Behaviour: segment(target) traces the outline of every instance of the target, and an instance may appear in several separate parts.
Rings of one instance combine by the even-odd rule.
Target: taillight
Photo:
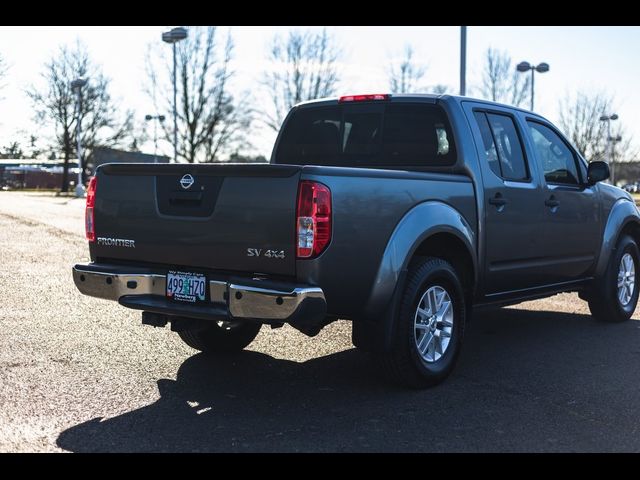
[[[320,183],[309,181],[301,181],[299,186],[297,206],[297,245],[296,254],[297,258],[308,258],[315,257],[322,253],[330,242],[332,233],[331,210],[331,193],[328,187]]]
[[[94,175],[90,180],[86,194],[85,224],[86,236],[87,240],[91,242],[95,241],[95,231],[94,214],[95,198],[97,183],[97,179]]]
[[[372,101],[388,100],[391,96],[388,94],[366,94],[362,95],[353,95],[343,96],[339,98],[339,103],[351,102]]]

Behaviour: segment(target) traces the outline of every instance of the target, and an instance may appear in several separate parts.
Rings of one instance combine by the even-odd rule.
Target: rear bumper
[[[286,322],[296,326],[301,323],[322,323],[326,315],[326,303],[323,291],[318,287],[238,277],[209,278],[209,303],[197,305],[175,302],[166,298],[166,274],[144,268],[135,268],[98,264],[79,265],[73,266],[73,276],[75,284],[79,291],[86,295],[116,301],[126,307],[163,314],[211,320],[249,319],[270,323]]]

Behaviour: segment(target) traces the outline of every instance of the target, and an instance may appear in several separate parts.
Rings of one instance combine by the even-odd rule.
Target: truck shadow
[[[443,385],[424,391],[404,390],[381,382],[369,357],[353,349],[300,363],[277,359],[255,351],[245,351],[233,357],[218,358],[197,354],[187,359],[178,370],[176,380],[158,379],[160,397],[154,404],[108,419],[96,418],[67,429],[58,436],[57,446],[74,452],[194,451],[429,451],[545,450],[640,449],[640,440],[633,431],[635,421],[617,425],[605,448],[591,431],[609,432],[608,422],[619,423],[614,411],[624,407],[630,418],[637,418],[640,406],[640,368],[640,321],[611,325],[596,322],[586,315],[506,309],[477,314],[468,331],[465,348],[455,373]]]

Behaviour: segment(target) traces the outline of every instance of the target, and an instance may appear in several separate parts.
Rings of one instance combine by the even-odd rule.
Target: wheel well
[[[621,236],[626,234],[632,237],[640,249],[640,224],[633,221],[631,221],[624,226],[620,233],[618,241]]]
[[[472,257],[463,241],[453,234],[447,233],[439,233],[431,236],[423,241],[414,253],[410,263],[414,262],[417,259],[430,256],[440,258],[449,262],[459,274],[466,293],[469,294],[468,299],[473,293],[473,289],[475,278],[474,267]]]

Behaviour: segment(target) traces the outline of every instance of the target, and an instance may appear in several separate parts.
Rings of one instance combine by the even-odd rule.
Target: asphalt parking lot
[[[139,314],[114,303],[82,296],[72,283],[71,266],[89,255],[83,236],[84,200],[0,191],[0,452],[38,451],[230,451],[234,452],[309,451],[420,451],[640,451],[640,315],[622,325],[593,322],[584,303],[571,293],[477,315],[469,328],[461,359],[452,377],[442,385],[425,391],[406,391],[381,382],[368,356],[351,347],[349,323],[337,321],[312,340],[288,327],[276,330],[264,328],[248,350],[230,359],[209,358],[185,346],[172,331],[140,325]]]

